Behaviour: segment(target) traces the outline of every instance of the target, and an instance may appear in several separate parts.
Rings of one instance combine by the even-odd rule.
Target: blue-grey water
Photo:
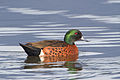
[[[120,80],[120,0],[0,0],[0,80]],[[48,63],[40,62],[40,58],[36,58],[35,62],[29,62],[26,54],[23,50],[19,45],[19,42],[23,43],[27,42],[31,42],[45,40],[52,40],[54,39],[63,40],[65,32],[71,29],[79,29],[83,34],[85,39],[89,40],[90,42],[77,41],[76,44],[79,49],[79,58],[75,61],[68,61],[52,62]]]

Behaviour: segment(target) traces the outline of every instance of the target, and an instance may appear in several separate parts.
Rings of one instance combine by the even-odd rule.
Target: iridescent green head
[[[64,41],[69,44],[71,45],[75,44],[73,43],[78,40],[82,40],[83,36],[82,38],[82,34],[79,30],[75,29],[72,29],[70,30],[65,34]]]

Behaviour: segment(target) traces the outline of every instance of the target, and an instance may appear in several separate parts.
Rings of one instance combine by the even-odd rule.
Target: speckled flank
[[[47,56],[63,56],[74,55],[78,54],[78,47],[77,49],[76,45],[69,45],[66,47],[49,47],[49,46],[44,48],[43,51],[46,57]]]

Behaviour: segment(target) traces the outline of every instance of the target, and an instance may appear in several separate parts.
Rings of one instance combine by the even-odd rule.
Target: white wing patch
[[[41,48],[40,56],[43,56],[44,54],[42,49]]]
[[[41,56],[40,58],[41,62],[45,61],[44,60],[44,57],[41,57],[44,56],[44,55],[42,48],[39,56]]]

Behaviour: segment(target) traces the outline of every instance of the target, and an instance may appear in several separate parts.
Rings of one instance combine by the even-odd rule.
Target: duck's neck
[[[64,40],[67,44],[74,45],[74,43],[73,39],[69,36],[65,35]]]

